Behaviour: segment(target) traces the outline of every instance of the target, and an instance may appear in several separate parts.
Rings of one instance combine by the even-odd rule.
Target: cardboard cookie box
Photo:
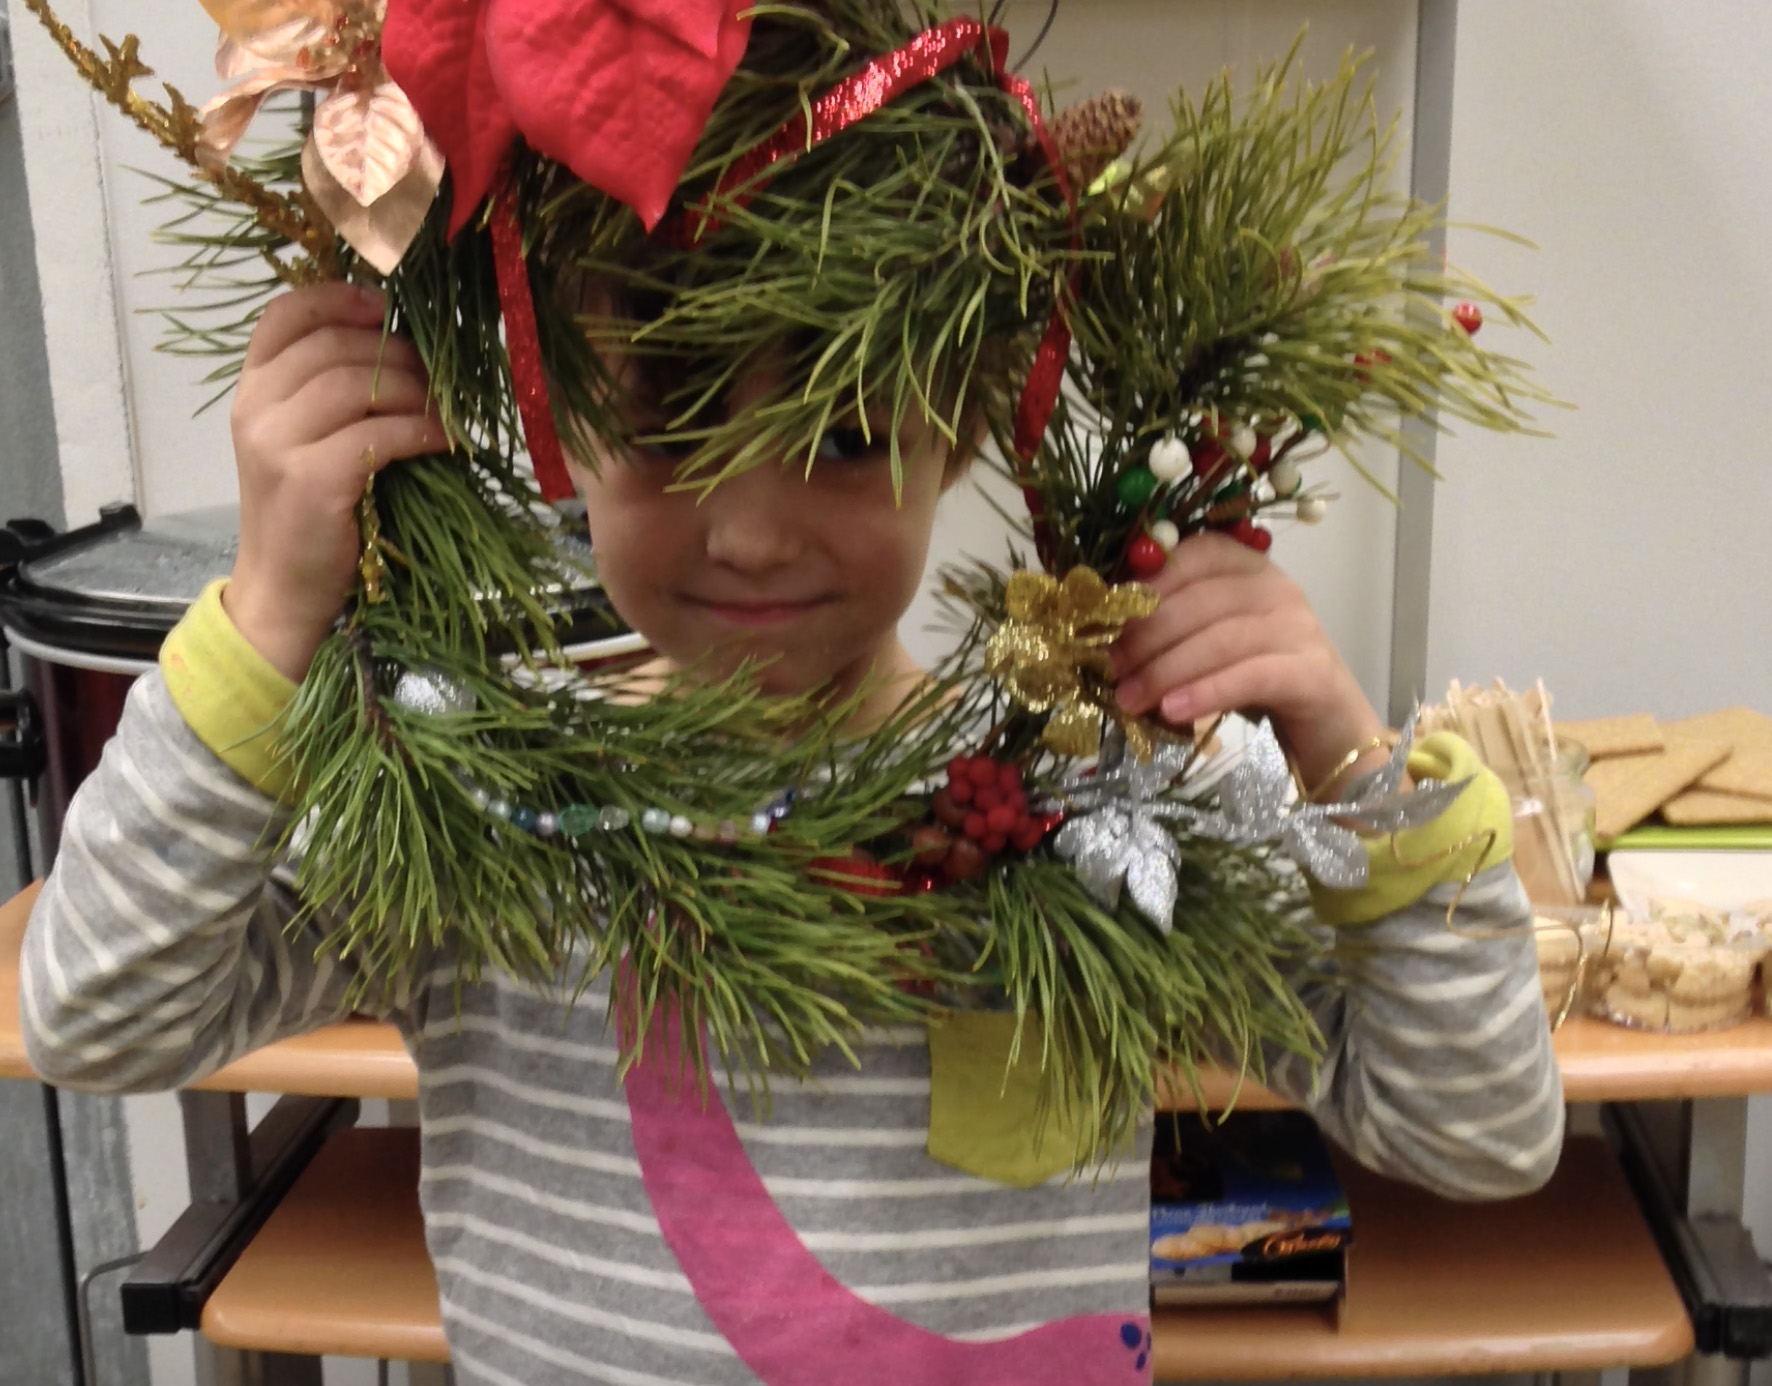
[[[1192,1114],[1164,1113],[1158,1119],[1152,1161],[1151,1276],[1154,1303],[1165,1305],[1329,1301],[1342,1291],[1346,1251],[1352,1235],[1348,1205],[1315,1124],[1301,1111],[1234,1112],[1221,1121]]]

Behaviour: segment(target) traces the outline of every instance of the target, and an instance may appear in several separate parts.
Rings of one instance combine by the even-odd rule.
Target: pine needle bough
[[[491,968],[548,985],[566,969],[578,987],[618,967],[634,1008],[621,1038],[630,1058],[658,1007],[678,1006],[728,1076],[759,1091],[872,1024],[925,1020],[955,1006],[1008,1006],[1043,1059],[1043,1102],[1076,1129],[1079,1166],[1123,1147],[1167,1061],[1192,1085],[1208,1060],[1227,1060],[1260,1079],[1264,1054],[1315,1054],[1321,1041],[1301,996],[1336,946],[1309,922],[1297,873],[1267,848],[1234,848],[1164,817],[1157,850],[1174,881],[1173,918],[1153,922],[1128,896],[1094,890],[1053,845],[1089,762],[1048,744],[1057,710],[1012,699],[991,660],[1021,570],[1135,579],[1151,542],[1215,528],[1261,546],[1260,519],[1306,513],[1297,461],[1368,435],[1402,444],[1401,420],[1430,413],[1496,430],[1520,429],[1545,397],[1514,360],[1481,348],[1443,305],[1464,298],[1529,329],[1523,310],[1432,260],[1425,241],[1438,213],[1387,190],[1390,142],[1354,63],[1322,84],[1299,80],[1291,60],[1262,71],[1240,99],[1223,80],[1173,107],[1174,132],[1133,149],[1127,98],[1102,97],[1055,120],[1065,180],[981,52],[734,188],[727,173],[835,84],[943,19],[933,6],[884,0],[758,6],[746,56],[720,97],[661,231],[552,161],[520,148],[508,168],[554,417],[580,457],[644,450],[677,460],[677,485],[704,489],[756,464],[812,467],[833,426],[882,438],[901,477],[900,431],[914,419],[961,446],[986,426],[1038,515],[1008,567],[946,574],[945,590],[967,633],[917,696],[871,733],[845,729],[860,699],[763,698],[749,669],[712,683],[688,673],[642,687],[621,671],[560,678],[561,524],[519,461],[520,415],[500,303],[493,203],[448,235],[448,183],[397,265],[383,275],[336,233],[304,189],[296,144],[165,184],[184,284],[208,297],[168,317],[173,348],[213,357],[224,388],[269,291],[334,276],[386,287],[390,329],[417,343],[455,449],[382,472],[364,501],[364,578],[290,708],[281,743],[295,778],[300,892],[362,978],[364,1004],[442,950],[468,980]],[[40,0],[25,0],[95,87],[194,167],[201,117],[177,92],[148,101],[134,39],[86,50]],[[1074,334],[1049,426],[1030,457],[1016,458],[1017,404],[1055,314]],[[963,854],[965,779],[980,762],[998,767],[1024,837]],[[732,385],[760,360],[777,384],[753,409],[727,412]],[[1210,801],[1193,760],[1160,791],[1162,804]],[[414,678],[443,693],[444,709],[402,693]]]

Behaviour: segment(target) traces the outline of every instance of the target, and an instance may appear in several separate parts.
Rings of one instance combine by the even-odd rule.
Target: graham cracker
[[[1586,749],[1593,760],[1621,755],[1657,752],[1665,749],[1665,741],[1661,730],[1651,715],[1639,713],[1605,718],[1555,723],[1555,731],[1559,741],[1566,738],[1575,741]]]
[[[1661,806],[1661,815],[1668,823],[1680,826],[1762,823],[1772,823],[1772,799],[1708,791],[1698,787],[1676,795]]]
[[[1699,787],[1705,790],[1772,798],[1772,718],[1751,708],[1736,707],[1668,724],[1666,730],[1683,734],[1730,741],[1733,749],[1730,758],[1701,777]]]
[[[1729,757],[1730,742],[1690,736],[1669,736],[1667,748],[1662,752],[1610,757],[1593,763],[1585,779],[1596,795],[1596,834],[1602,841],[1614,838],[1649,815]]]

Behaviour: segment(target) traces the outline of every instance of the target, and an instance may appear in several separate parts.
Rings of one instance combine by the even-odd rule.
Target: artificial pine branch
[[[1387,189],[1392,131],[1379,127],[1370,92],[1351,59],[1327,82],[1301,82],[1290,59],[1259,71],[1251,91],[1239,99],[1223,76],[1193,103],[1177,102],[1173,135],[1128,164],[1112,187],[1086,204],[1081,282],[1068,314],[1075,336],[1068,388],[1031,473],[1061,534],[1061,566],[1082,562],[1118,574],[1128,542],[1154,515],[1127,507],[1115,489],[1120,472],[1145,464],[1154,445],[1171,436],[1193,444],[1246,424],[1284,449],[1314,431],[1341,440],[1368,434],[1413,454],[1399,427],[1403,417],[1431,415],[1502,431],[1528,430],[1530,408],[1554,402],[1517,360],[1482,348],[1453,324],[1443,303],[1464,297],[1490,304],[1506,322],[1535,331],[1519,300],[1500,299],[1429,253],[1427,237],[1440,212]],[[1158,496],[1161,513],[1186,533],[1257,513],[1251,470],[1232,464],[1210,484],[1198,477]],[[993,427],[1007,455],[1013,433],[1012,393],[994,399]]]

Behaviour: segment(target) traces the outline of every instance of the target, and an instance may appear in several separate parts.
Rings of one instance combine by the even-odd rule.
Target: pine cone
[[[1111,90],[1096,95],[1060,113],[1053,122],[1052,135],[1070,179],[1079,193],[1087,189],[1115,159],[1126,153],[1141,132],[1143,109],[1141,100],[1129,91]]]

